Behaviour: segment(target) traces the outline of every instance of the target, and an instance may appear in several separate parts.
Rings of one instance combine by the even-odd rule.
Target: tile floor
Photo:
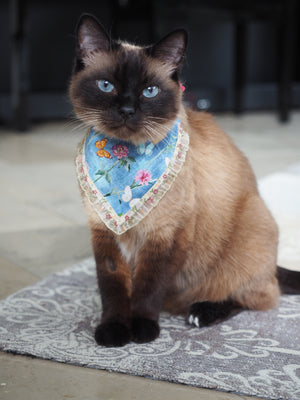
[[[92,254],[86,221],[78,190],[73,162],[76,146],[83,133],[68,122],[52,122],[33,125],[28,133],[19,133],[0,127],[0,183],[1,187],[0,208],[0,299],[23,287],[33,283],[44,277],[69,266]],[[140,378],[77,367],[40,360],[0,353],[0,399],[43,399],[52,400],[68,398],[85,400],[94,399],[139,399],[142,395],[144,400],[157,398],[223,400],[247,398],[225,393],[198,389]],[[230,114],[215,116],[218,122],[250,159],[256,174],[259,178],[300,161],[300,112],[295,111],[289,124],[283,125],[278,122],[274,113],[249,113],[237,118]]]

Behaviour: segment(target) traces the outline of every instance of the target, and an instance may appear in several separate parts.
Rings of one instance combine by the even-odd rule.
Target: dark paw
[[[223,320],[227,319],[235,314],[238,310],[231,301],[226,301],[221,303],[205,302],[201,302],[193,304],[190,309],[188,317],[188,322],[190,325],[194,325],[200,328],[201,327],[208,326],[214,323],[223,321]]]
[[[132,340],[137,343],[145,343],[150,342],[154,340],[159,336],[160,330],[159,326],[157,322],[146,318],[134,318],[132,321]]]
[[[98,344],[103,346],[110,347],[118,347],[123,346],[130,342],[131,336],[129,329],[123,324],[118,322],[110,322],[101,324],[96,328],[95,335],[95,339]]]

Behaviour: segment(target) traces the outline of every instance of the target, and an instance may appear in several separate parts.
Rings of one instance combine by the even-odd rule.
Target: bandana
[[[172,128],[163,140],[156,144],[151,141],[137,145],[121,140],[108,137],[102,132],[90,128],[86,136],[78,148],[76,163],[79,182],[93,207],[107,227],[117,234],[122,234],[139,223],[159,202],[170,188],[184,163],[189,144],[189,138],[187,133],[183,131],[180,125],[180,120],[177,120]]]

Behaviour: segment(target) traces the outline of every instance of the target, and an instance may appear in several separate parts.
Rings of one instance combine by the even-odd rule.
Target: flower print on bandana
[[[148,185],[149,181],[151,180],[152,176],[150,172],[151,171],[145,170],[143,169],[138,171],[136,176],[135,177],[135,182],[140,183],[142,185]]]
[[[112,149],[113,155],[117,157],[118,159],[122,159],[123,157],[127,157],[129,152],[128,148],[125,145],[117,144],[112,147]]]
[[[150,141],[137,145],[118,139],[110,138],[104,133],[91,128],[79,147],[76,161],[79,183],[99,216],[107,227],[117,234],[121,234],[136,225],[154,208],[170,188],[185,161],[185,157],[188,150],[189,140],[188,134],[181,129],[180,120],[176,120],[172,128],[166,135],[163,140],[155,144]]]

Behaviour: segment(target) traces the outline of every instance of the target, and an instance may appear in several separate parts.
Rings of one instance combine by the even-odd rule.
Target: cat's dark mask
[[[76,63],[70,86],[70,95],[77,117],[86,123],[104,131],[109,135],[127,140],[138,142],[149,140],[157,141],[161,140],[178,115],[181,102],[181,92],[178,77],[187,44],[187,33],[183,30],[174,31],[152,46],[144,47],[135,46],[122,42],[112,40],[98,21],[92,15],[82,15],[77,27]]]

